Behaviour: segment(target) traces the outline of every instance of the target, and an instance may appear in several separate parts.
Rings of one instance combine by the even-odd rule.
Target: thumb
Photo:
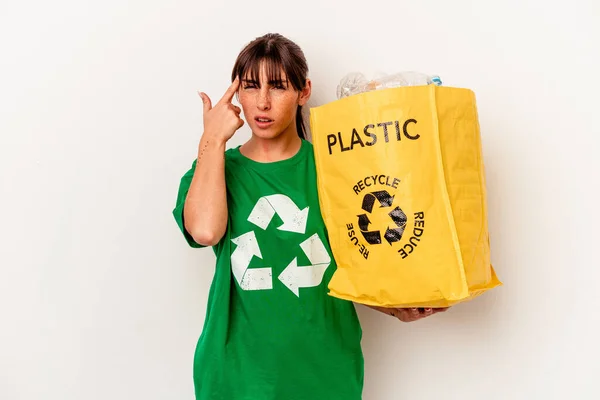
[[[202,92],[198,92],[199,95],[202,100],[203,104],[203,112],[206,113],[206,112],[211,110],[212,108],[212,104],[210,99],[206,94]]]

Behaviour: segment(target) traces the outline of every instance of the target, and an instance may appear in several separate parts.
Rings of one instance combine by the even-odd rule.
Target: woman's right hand
[[[219,101],[213,108],[210,98],[203,92],[198,93],[202,100],[203,104],[204,135],[208,135],[212,138],[226,142],[234,135],[237,130],[243,126],[244,122],[240,117],[241,109],[231,103],[232,99],[239,87],[239,77],[236,78]]]

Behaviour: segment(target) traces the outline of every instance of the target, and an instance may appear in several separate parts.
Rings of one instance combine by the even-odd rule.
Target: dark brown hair
[[[265,60],[265,70],[268,81],[277,84],[282,84],[281,69],[286,73],[288,83],[297,91],[305,89],[308,72],[308,66],[303,52],[297,44],[282,35],[275,33],[270,33],[257,38],[244,47],[238,56],[234,65],[231,76],[232,82],[237,77],[241,79],[247,76],[255,82],[259,82],[261,62]],[[299,137],[305,139],[305,132],[301,110],[301,106],[297,106],[296,125]]]

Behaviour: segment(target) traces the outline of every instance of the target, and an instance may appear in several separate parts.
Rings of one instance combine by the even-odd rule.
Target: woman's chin
[[[282,135],[284,133],[279,130],[273,127],[266,129],[256,128],[252,130],[254,136],[258,138],[267,140],[268,139],[274,139]]]

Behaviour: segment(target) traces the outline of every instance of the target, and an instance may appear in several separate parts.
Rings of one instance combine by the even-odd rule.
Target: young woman
[[[215,105],[205,93],[199,93],[203,103],[204,129],[198,149],[198,156],[181,180],[174,216],[189,245],[195,247],[212,246],[217,258],[216,269],[209,295],[205,322],[194,358],[194,379],[197,399],[208,400],[318,400],[360,400],[363,384],[363,357],[360,344],[362,332],[353,303],[334,298],[327,294],[327,285],[336,267],[328,242],[327,232],[320,214],[312,146],[305,138],[301,110],[311,96],[311,81],[307,78],[308,68],[302,50],[293,42],[278,34],[267,34],[248,44],[239,54],[232,71],[232,84]],[[434,310],[374,308],[408,322],[434,314]],[[251,138],[241,146],[226,150],[226,143],[244,123],[240,117],[242,111],[252,133]],[[232,98],[237,95],[242,109],[232,104]]]

